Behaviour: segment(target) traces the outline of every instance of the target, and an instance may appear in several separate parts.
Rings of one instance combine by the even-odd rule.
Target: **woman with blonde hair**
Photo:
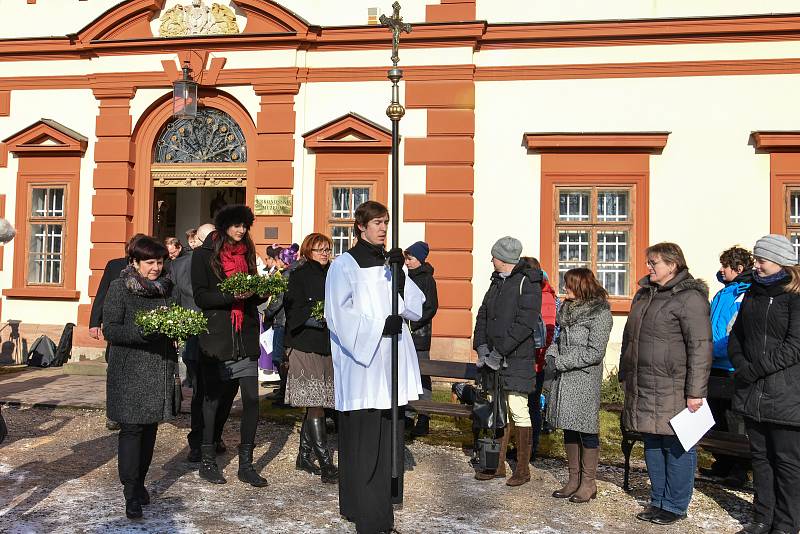
[[[332,241],[328,236],[318,233],[312,233],[305,238],[300,248],[301,264],[293,271],[284,300],[286,319],[285,345],[290,362],[285,401],[292,406],[306,408],[306,414],[301,431],[299,451],[295,468],[314,474],[320,474],[323,483],[335,483],[338,479],[338,472],[327,444],[325,408],[334,409],[334,371],[331,357],[330,334],[325,320],[312,312],[324,303],[326,278],[332,251]],[[311,456],[312,450],[317,457],[319,468],[314,464]]]
[[[754,246],[755,268],[752,284],[746,293],[728,341],[728,354],[735,369],[733,409],[744,417],[752,456],[754,497],[752,522],[739,532],[746,534],[796,534],[800,528],[800,271],[792,243],[784,235],[770,234],[759,239]]]
[[[665,242],[650,246],[646,251],[646,262],[649,274],[638,282],[640,287],[634,297],[623,335],[620,376],[625,393],[623,425],[627,430],[640,432],[643,436],[646,463],[651,485],[650,506],[636,516],[641,520],[666,525],[684,518],[692,496],[697,459],[696,448],[685,451],[670,425],[670,419],[687,408],[693,412],[701,407],[706,396],[712,358],[712,339],[707,285],[690,274],[682,250],[677,244]]]
[[[546,417],[552,427],[564,429],[564,443],[568,461],[569,479],[566,485],[552,494],[556,498],[569,498],[570,502],[584,503],[596,497],[597,489],[595,480],[599,457],[599,423],[600,391],[603,374],[603,361],[613,321],[606,291],[597,280],[591,270],[577,267],[566,272],[564,278],[564,289],[567,296],[556,317],[561,329],[558,341],[550,346],[547,352],[546,373],[555,375],[550,391]]]

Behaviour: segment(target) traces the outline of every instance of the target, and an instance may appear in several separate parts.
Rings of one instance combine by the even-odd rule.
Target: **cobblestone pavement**
[[[0,533],[111,533],[134,532],[193,533],[253,532],[264,533],[352,533],[355,529],[338,515],[337,486],[323,485],[318,479],[293,469],[298,440],[296,428],[267,422],[259,426],[255,456],[257,468],[271,483],[261,490],[245,486],[236,479],[237,460],[231,451],[220,458],[229,482],[221,487],[208,484],[197,477],[197,464],[185,463],[186,416],[160,426],[154,461],[146,483],[154,499],[141,521],[127,521],[116,471],[116,434],[105,429],[103,411],[5,406],[3,412],[10,426],[10,436],[0,449]],[[632,494],[622,492],[620,468],[602,467],[598,500],[582,506],[550,498],[550,494],[567,476],[562,461],[544,460],[532,472],[532,482],[516,489],[507,487],[501,481],[475,482],[462,450],[410,442],[407,451],[405,507],[396,514],[397,530],[402,533],[537,533],[541,534],[619,532],[686,534],[735,532],[749,512],[752,495],[699,482],[689,513],[689,519],[667,528],[637,521],[633,517],[645,501],[648,488],[643,470],[634,471]],[[234,417],[229,424],[224,437],[232,452],[237,441],[238,421]]]

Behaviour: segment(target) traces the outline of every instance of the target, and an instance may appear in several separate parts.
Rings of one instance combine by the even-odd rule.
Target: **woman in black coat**
[[[107,374],[107,417],[120,425],[118,449],[118,468],[126,504],[126,516],[132,519],[142,517],[142,505],[149,504],[150,498],[144,484],[153,454],[159,422],[173,418],[180,407],[173,405],[177,357],[174,342],[160,334],[143,335],[135,323],[136,315],[171,303],[172,281],[164,275],[163,266],[168,253],[164,246],[152,238],[146,236],[138,239],[128,250],[133,263],[125,268],[117,279],[110,283],[103,307],[103,335],[110,343]]]
[[[305,238],[300,249],[301,264],[293,270],[284,299],[286,322],[286,332],[285,343],[289,360],[286,400],[292,407],[306,407],[306,414],[301,431],[300,448],[296,463],[296,468],[314,474],[320,474],[323,483],[335,483],[338,479],[338,472],[327,446],[325,409],[334,409],[334,374],[330,344],[330,333],[324,320],[311,316],[314,306],[325,301],[325,283],[332,250],[332,242],[328,236],[318,233],[312,233]],[[312,448],[319,462],[319,470],[315,466],[311,457]]]
[[[758,240],[754,248],[755,264],[754,281],[745,296],[730,336],[728,346],[729,357],[735,368],[733,409],[744,416],[752,454],[754,501],[753,521],[740,532],[746,534],[796,534],[800,528],[800,271],[792,244],[784,235],[771,234]]]
[[[259,330],[257,305],[263,300],[252,294],[230,295],[221,291],[218,286],[224,279],[236,273],[256,274],[255,248],[248,232],[255,219],[252,211],[245,205],[229,205],[221,209],[215,218],[215,229],[192,255],[191,275],[194,299],[208,321],[208,333],[198,336],[201,354],[200,371],[205,386],[203,405],[204,428],[202,441],[200,477],[210,482],[220,484],[226,482],[217,465],[214,432],[219,405],[233,399],[240,387],[243,409],[240,438],[238,479],[257,487],[267,486],[267,481],[253,469],[252,458],[259,413],[258,384]]]

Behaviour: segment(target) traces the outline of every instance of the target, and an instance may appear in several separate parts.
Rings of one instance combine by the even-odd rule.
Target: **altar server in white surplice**
[[[368,201],[356,208],[354,228],[358,237],[357,244],[334,260],[327,274],[325,296],[325,316],[331,337],[331,346],[334,368],[335,402],[339,414],[339,487],[340,513],[355,524],[359,533],[389,532],[393,527],[391,459],[391,335],[399,333],[398,402],[401,406],[420,397],[423,392],[416,353],[407,321],[416,321],[421,317],[424,294],[402,270],[399,282],[399,315],[391,314],[391,264],[405,261],[400,248],[386,252],[384,248],[389,217],[387,208],[378,202]],[[399,439],[403,439],[402,418]],[[403,442],[397,447],[402,455]]]

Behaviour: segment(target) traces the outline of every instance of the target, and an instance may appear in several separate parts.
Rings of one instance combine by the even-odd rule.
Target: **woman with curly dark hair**
[[[201,356],[200,371],[205,385],[203,406],[204,428],[201,449],[202,463],[199,475],[206,480],[219,485],[226,482],[216,462],[217,445],[213,441],[221,404],[229,406],[239,388],[242,396],[241,441],[239,447],[239,461],[238,478],[242,481],[257,487],[267,486],[267,481],[254,470],[252,461],[259,411],[258,395],[259,319],[257,307],[262,300],[251,293],[232,295],[222,292],[218,286],[223,280],[237,273],[257,274],[255,247],[249,235],[249,230],[255,220],[251,209],[243,205],[228,205],[219,210],[215,218],[215,230],[193,254],[191,274],[194,298],[196,303],[208,320],[208,333],[199,336]]]

